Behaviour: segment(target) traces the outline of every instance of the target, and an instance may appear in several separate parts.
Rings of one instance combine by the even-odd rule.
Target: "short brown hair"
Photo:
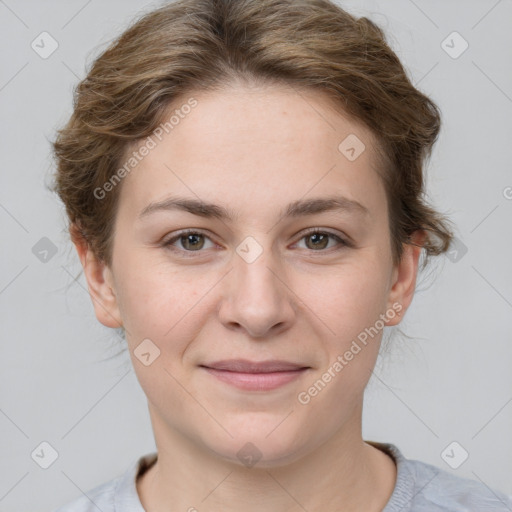
[[[440,254],[447,250],[452,237],[449,220],[429,206],[425,198],[424,165],[440,130],[440,113],[434,102],[413,86],[397,56],[388,45],[382,30],[366,17],[356,18],[328,0],[178,0],[145,14],[135,22],[96,59],[87,75],[75,88],[73,113],[52,144],[57,164],[54,187],[66,207],[71,237],[85,241],[97,256],[108,265],[112,265],[112,238],[120,185],[99,201],[93,192],[114,176],[129,148],[152,133],[163,121],[171,103],[191,91],[218,89],[236,80],[266,84],[282,84],[322,91],[330,95],[343,112],[370,128],[378,143],[383,178],[389,206],[389,221],[394,263],[400,261],[404,243],[411,243],[411,234],[422,229],[427,235],[423,246],[427,256]]]

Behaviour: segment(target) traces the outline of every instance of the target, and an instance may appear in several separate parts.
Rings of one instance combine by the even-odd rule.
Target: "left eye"
[[[345,241],[338,236],[332,233],[318,230],[314,230],[305,234],[300,240],[311,240],[310,244],[306,243],[306,248],[316,251],[328,248],[329,239],[333,239],[337,241],[339,245],[343,246],[348,245]]]

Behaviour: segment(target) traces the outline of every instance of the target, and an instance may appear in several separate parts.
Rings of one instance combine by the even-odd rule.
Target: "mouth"
[[[303,375],[311,367],[286,361],[277,360],[261,362],[257,362],[239,359],[219,361],[199,366],[211,375],[223,382],[231,385],[243,390],[258,391],[266,391],[278,388],[293,381]]]

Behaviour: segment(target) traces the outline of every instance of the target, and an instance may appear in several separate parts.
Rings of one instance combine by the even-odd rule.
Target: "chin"
[[[239,419],[234,423],[220,421],[233,437],[221,434],[214,439],[202,439],[220,458],[248,468],[269,468],[283,466],[291,463],[298,459],[303,452],[307,451],[298,435],[299,425],[295,430],[292,419],[280,414],[278,418],[274,415],[261,419],[266,414],[262,412],[258,420],[258,414],[253,413]]]

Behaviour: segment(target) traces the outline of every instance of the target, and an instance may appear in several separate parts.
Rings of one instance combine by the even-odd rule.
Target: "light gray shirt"
[[[457,476],[435,466],[416,460],[406,459],[394,444],[365,441],[387,453],[394,459],[397,467],[397,479],[393,493],[382,512],[512,512],[512,496],[490,488],[482,482]],[[136,487],[136,477],[145,471],[156,461],[157,453],[151,453],[136,459],[125,473],[105,483],[98,486],[55,511],[58,512],[145,512],[138,495]]]

